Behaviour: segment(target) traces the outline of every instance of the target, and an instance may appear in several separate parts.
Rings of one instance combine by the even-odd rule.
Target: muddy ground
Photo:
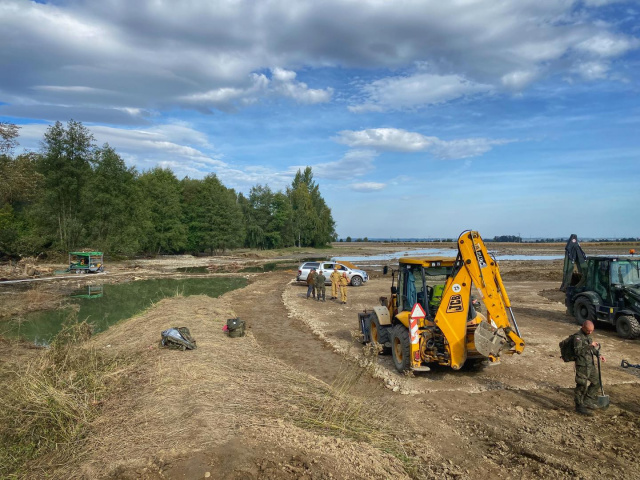
[[[47,474],[60,478],[220,478],[224,479],[457,478],[585,478],[636,479],[640,470],[637,439],[640,432],[639,371],[620,369],[621,359],[640,364],[640,340],[622,340],[613,329],[599,324],[595,334],[607,359],[601,374],[613,406],[591,418],[577,416],[573,410],[573,366],[559,359],[558,342],[579,328],[566,314],[559,291],[562,261],[504,261],[499,264],[526,347],[522,355],[505,358],[499,364],[455,372],[441,367],[411,376],[397,374],[388,356],[377,357],[371,366],[353,334],[357,329],[357,312],[375,305],[378,297],[389,293],[390,280],[369,262],[370,281],[360,288],[349,288],[347,305],[305,299],[306,286],[295,282],[295,268],[267,273],[240,273],[243,265],[275,260],[247,255],[215,259],[229,274],[248,276],[250,285],[215,299],[203,296],[167,298],[145,312],[91,339],[96,348],[139,357],[139,366],[123,389],[104,405],[81,454],[69,465],[48,468]],[[174,257],[113,264],[103,279],[71,278],[57,282],[41,281],[41,295],[50,295],[42,303],[61,301],[58,292],[85,281],[118,281],[177,274],[175,267],[212,264],[213,258]],[[198,342],[198,350],[183,352],[158,349],[159,332],[175,324],[187,325]],[[404,250],[407,245],[355,245],[332,249],[330,256],[376,253],[391,249]],[[237,339],[227,338],[221,329],[227,318],[238,316],[248,321],[248,336]],[[526,247],[529,254],[562,253],[562,245]],[[27,291],[11,295],[14,313],[26,308]],[[0,360],[16,359],[16,347],[0,347]],[[287,258],[292,262],[320,253],[300,251]],[[516,254],[524,251],[518,246],[509,246]]]

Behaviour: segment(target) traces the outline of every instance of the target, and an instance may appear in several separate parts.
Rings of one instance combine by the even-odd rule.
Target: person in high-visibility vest
[[[343,273],[340,279],[341,304],[346,304],[347,298],[347,286],[349,283],[346,273]]]
[[[335,266],[333,271],[330,276],[331,286],[331,299],[333,300],[338,298],[338,294],[340,278],[340,273],[338,272],[338,268],[339,267]]]

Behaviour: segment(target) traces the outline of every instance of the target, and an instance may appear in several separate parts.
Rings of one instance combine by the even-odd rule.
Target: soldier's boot
[[[583,406],[590,410],[598,410],[601,408],[603,408],[598,405],[596,401],[589,399],[588,399],[584,401]]]
[[[576,405],[576,412],[579,414],[586,416],[593,416],[594,414],[584,405]]]

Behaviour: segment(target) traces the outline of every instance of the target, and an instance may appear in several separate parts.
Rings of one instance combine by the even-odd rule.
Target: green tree
[[[37,170],[44,176],[44,190],[38,210],[39,220],[43,235],[50,235],[54,231],[57,246],[69,251],[79,244],[83,231],[80,215],[82,210],[82,191],[92,174],[91,165],[94,158],[94,139],[90,131],[79,122],[70,119],[66,127],[59,121],[47,129],[41,147],[42,151]]]
[[[208,249],[212,254],[219,250],[224,251],[230,248],[236,248],[243,245],[245,237],[243,217],[241,208],[238,202],[238,197],[234,190],[226,188],[219,180],[215,174],[210,174],[203,180],[197,204],[197,210],[202,220],[201,249]]]
[[[32,254],[41,244],[38,236],[33,234],[33,225],[29,217],[30,207],[40,193],[42,181],[42,175],[37,172],[36,167],[38,155],[31,153],[26,153],[13,157],[13,149],[18,146],[19,127],[9,123],[0,123],[0,256],[11,255]]]
[[[101,148],[96,150],[94,161],[94,171],[84,191],[84,202],[83,223],[87,228],[90,242],[102,250],[114,253],[122,253],[135,254],[141,249],[139,240],[143,232],[148,231],[150,226],[143,216],[142,193],[137,182],[138,173],[134,168],[127,168],[124,162],[110,145],[106,144]]]
[[[293,234],[299,246],[309,246],[318,247],[326,245],[335,237],[335,224],[330,211],[320,193],[318,185],[314,181],[311,167],[306,167],[303,172],[298,170],[290,187],[287,191],[291,206]]]
[[[183,251],[187,243],[187,229],[182,220],[181,185],[171,170],[157,167],[139,176],[140,190],[142,194],[144,214],[149,220],[144,233],[143,247],[145,251],[157,253],[173,253]]]

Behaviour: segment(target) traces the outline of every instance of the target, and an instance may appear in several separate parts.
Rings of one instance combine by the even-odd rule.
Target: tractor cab
[[[605,305],[615,305],[624,287],[636,288],[640,288],[640,259],[626,256],[592,256],[587,259],[587,267],[586,278],[584,282],[578,282],[584,285],[583,289],[589,291],[595,291],[602,300]]]
[[[435,257],[433,258],[404,258],[400,259],[398,275],[398,312],[411,311],[415,304],[419,303],[427,315],[428,319],[432,320],[440,304],[446,281],[452,274],[456,258]]]

